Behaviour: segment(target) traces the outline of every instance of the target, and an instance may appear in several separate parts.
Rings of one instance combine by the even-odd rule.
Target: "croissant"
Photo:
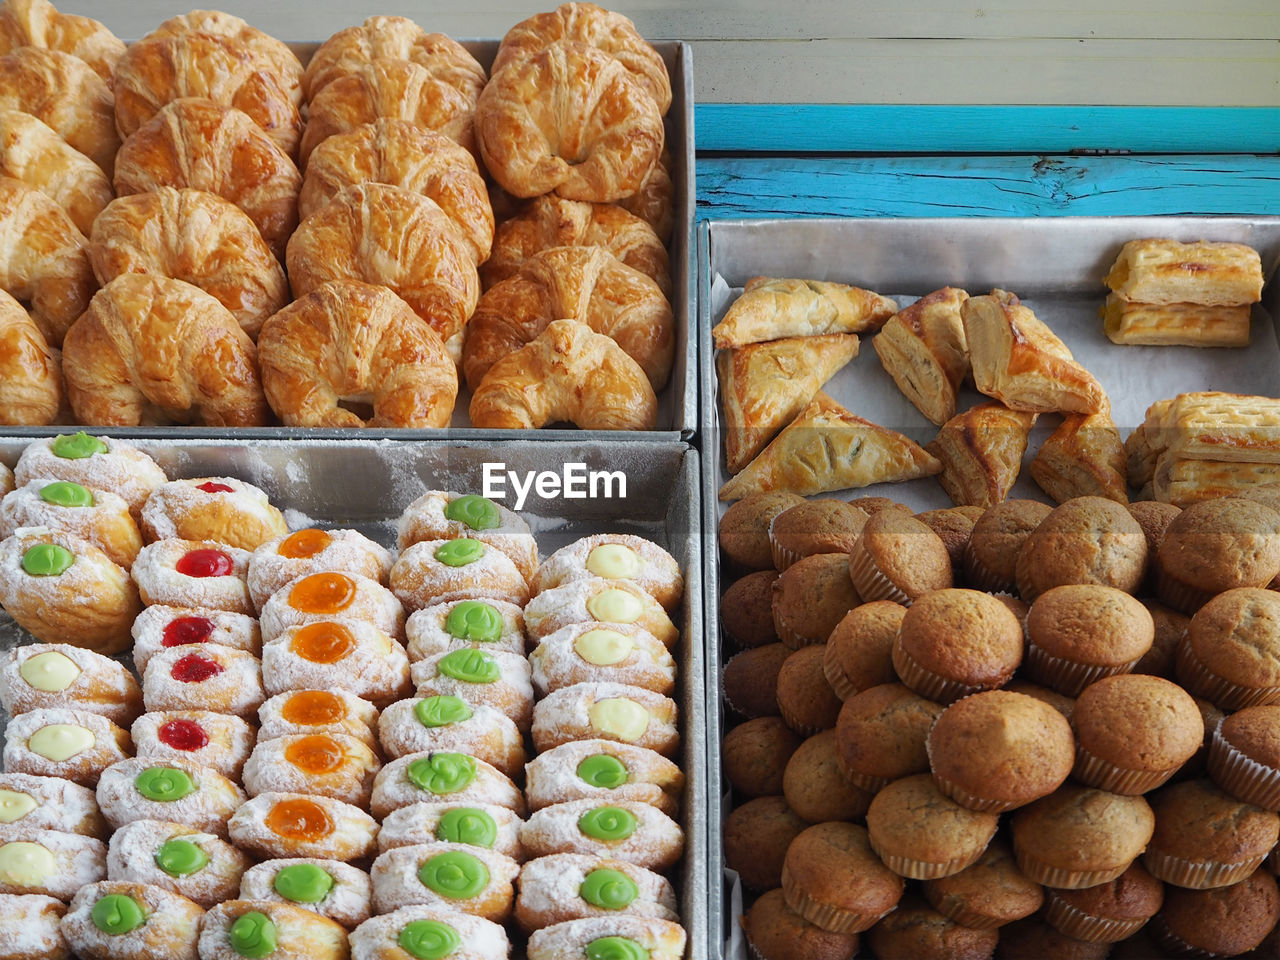
[[[516,274],[484,293],[468,326],[462,366],[468,383],[474,389],[497,360],[536,338],[554,319],[573,319],[614,340],[642,368],[655,390],[661,389],[669,376],[674,350],[675,330],[670,304],[654,282],[599,247],[555,247],[524,260]]]
[[[48,196],[61,206],[79,230],[87,236],[96,217],[114,196],[110,181],[99,167],[68,144],[43,122],[20,110],[0,109],[0,175],[20,180]]]
[[[457,371],[437,333],[389,289],[356,281],[340,280],[324,284],[271,317],[264,326],[258,345],[264,390],[270,405],[285,425],[313,427],[443,427],[449,424],[458,388]],[[339,402],[372,402],[372,416],[365,420]]]
[[[294,296],[301,297],[329,280],[352,279],[385,285],[401,296],[446,341],[462,330],[477,303],[479,286],[472,248],[450,218],[430,199],[395,186],[367,182],[342,189],[329,204],[303,222],[288,243],[286,261]]]
[[[540,251],[559,246],[601,246],[622,262],[654,280],[665,295],[670,296],[671,280],[668,253],[652,228],[642,219],[614,204],[597,204],[568,200],[550,194],[533,199],[519,215],[503,223],[497,231],[493,251],[480,270],[482,284],[487,288],[515,274],[524,260]]]
[[[657,416],[657,398],[643,371],[613,340],[574,320],[555,320],[531,342],[495,363],[475,390],[469,409],[473,426],[481,428],[529,429],[560,421],[571,422],[584,429],[629,430],[653,429]]]
[[[7,294],[0,290],[0,423],[7,425],[48,425],[57,417],[61,402],[61,384],[60,361],[57,351],[51,349],[47,341],[19,303]]]
[[[496,71],[477,102],[475,120],[477,140],[486,168],[504,189],[522,198],[553,192],[570,199],[609,203],[638,192],[660,157],[665,135],[661,114],[654,99],[615,58],[582,44],[558,43]]]
[[[666,65],[661,56],[637,31],[633,22],[624,15],[590,3],[564,3],[553,11],[537,14],[513,26],[503,38],[490,71],[495,75],[507,65],[545,49],[553,43],[565,41],[586,44],[616,58],[649,91],[663,116],[670,110],[672,91]]]
[[[120,196],[145,192],[163,186],[198,189],[214,193],[235,204],[252,219],[277,258],[283,260],[287,241],[297,225],[297,199],[302,178],[293,162],[244,112],[200,98],[183,98],[168,104],[129,137],[116,158],[115,189]]]
[[[88,64],[106,83],[111,84],[115,64],[125,50],[125,44],[99,21],[86,17],[60,13],[48,0],[6,0],[0,7],[0,53],[6,53],[15,48],[27,46],[51,49],[74,56]]]
[[[152,275],[124,274],[103,288],[68,332],[63,349],[63,369],[69,401],[79,423],[130,426],[142,424],[201,423],[212,426],[258,426],[267,423],[268,409],[258,377],[255,346],[228,311],[211,296],[183,281]]]
[[[35,47],[20,47],[0,58],[0,107],[19,110],[31,114],[46,124],[72,147],[89,158],[110,177],[120,141],[115,126],[112,90],[86,63],[71,55]]]
[[[426,68],[406,60],[377,60],[331,81],[310,101],[308,124],[301,143],[301,162],[305,165],[310,154],[323,140],[383,117],[407,120],[445,135],[473,153],[475,104],[449,84],[433,76]]]
[[[669,150],[665,145],[657,163],[646,177],[636,193],[616,201],[617,205],[646,221],[664,244],[670,242],[675,222],[674,197],[674,185],[671,174],[672,158]]]
[[[60,346],[67,330],[85,308],[96,287],[85,251],[86,241],[60,206],[43,194],[12,178],[0,177],[0,222],[3,226],[6,243],[0,247],[0,288],[30,305],[31,318],[51,345]]]
[[[448,137],[404,120],[383,117],[343,134],[328,137],[310,154],[297,208],[303,220],[328,202],[342,187],[369,181],[399,186],[432,199],[450,216],[475,249],[477,263],[489,256],[494,237],[494,218],[484,181],[471,154]]]
[[[396,16],[375,16],[367,18],[362,25],[350,27],[335,33],[317,49],[308,62],[303,81],[306,95],[310,100],[330,82],[376,60],[391,59],[411,61],[425,68],[436,78],[445,82],[463,94],[473,106],[487,80],[485,70],[460,43],[441,33],[428,33],[410,19]]]
[[[210,294],[229,310],[250,337],[256,337],[265,319],[289,302],[289,288],[282,268],[250,218],[226,199],[203,191],[163,187],[151,192],[123,197],[111,202],[96,222],[86,251],[98,282],[104,285],[124,273],[156,274],[186,281]]]
[[[233,38],[204,33],[186,32],[154,35],[131,45],[116,66],[115,89],[116,124],[121,137],[128,137],[169,102],[185,97],[203,97],[244,111],[290,158],[296,155],[301,129],[301,118],[288,82],[270,70],[259,60],[247,54]]]

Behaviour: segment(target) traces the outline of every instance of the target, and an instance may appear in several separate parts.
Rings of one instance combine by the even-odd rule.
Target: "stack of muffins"
[[[742,921],[751,954],[761,960],[846,960],[863,950],[883,958],[1105,957],[1118,941],[1131,941],[1135,956],[1231,956],[1274,948],[1280,905],[1273,854],[1280,832],[1280,594],[1280,513],[1253,501],[1221,498],[1186,508],[1079,497],[1057,506],[1009,500],[983,511],[960,507],[921,514],[882,498],[810,501],[774,492],[740,501],[725,513],[719,532],[724,568],[741,573],[722,597],[723,633],[739,649],[723,667],[725,714],[739,721],[723,739],[724,771],[737,803],[724,822],[725,861],[755,898]]]

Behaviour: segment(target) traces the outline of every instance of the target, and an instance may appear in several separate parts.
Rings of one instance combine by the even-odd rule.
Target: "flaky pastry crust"
[[[975,406],[949,419],[927,448],[944,466],[938,480],[956,505],[990,507],[1006,497],[1017,479],[1036,414],[1012,410],[995,401]]]
[[[86,62],[68,54],[32,46],[17,47],[0,59],[0,106],[29,113],[49,126],[72,147],[92,160],[110,177],[113,171],[114,157],[121,143],[115,125],[112,89]]]
[[[114,196],[110,180],[104,172],[86,156],[73,148],[44,122],[20,109],[0,109],[0,174],[22,181],[54,200],[66,213],[83,235],[88,236],[95,218]]]
[[[0,423],[18,425],[45,425],[53,422],[60,410],[62,398],[61,357],[59,352],[51,348],[41,330],[17,301],[0,289]]]
[[[1107,412],[1087,416],[1076,414],[1066,416],[1061,424],[1045,441],[1029,466],[1029,472],[1038,485],[1059,503],[1075,497],[1096,496],[1127,503],[1126,478],[1126,454],[1116,426]]]
[[[56,50],[76,57],[86,63],[108,84],[112,82],[115,64],[125,50],[125,44],[101,22],[87,17],[61,13],[47,0],[6,0],[0,8],[0,53],[6,53],[15,48],[29,46]]]
[[[955,415],[957,396],[961,383],[969,371],[967,344],[959,308],[969,295],[963,290],[945,287],[925,296],[889,319],[873,340],[873,345],[884,367],[907,398],[930,420],[940,426]]]

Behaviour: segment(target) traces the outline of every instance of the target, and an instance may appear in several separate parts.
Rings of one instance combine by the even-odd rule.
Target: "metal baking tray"
[[[697,338],[691,333],[695,286],[693,218],[695,208],[694,95],[691,45],[680,41],[662,40],[651,42],[667,64],[674,98],[665,120],[666,142],[672,158],[675,225],[668,245],[672,284],[671,302],[677,331],[673,365],[668,383],[659,394],[657,425],[653,431],[584,431],[572,427],[531,431],[472,428],[466,411],[472,394],[462,382],[451,426],[444,429],[392,429],[259,427],[235,428],[193,426],[110,428],[112,435],[124,439],[159,437],[331,439],[341,438],[452,439],[504,440],[526,438],[578,442],[588,439],[662,441],[689,440],[698,424],[698,393]],[[500,43],[496,40],[459,40],[488,71]],[[13,436],[44,436],[59,432],[59,427],[6,427],[0,429]],[[296,42],[288,44],[305,64],[320,44]]]
[[[749,278],[759,275],[830,280],[853,284],[897,298],[901,306],[948,283],[978,294],[997,286],[1017,293],[1066,343],[1076,357],[1107,389],[1122,436],[1142,422],[1148,404],[1184,391],[1217,389],[1280,396],[1280,281],[1280,217],[972,218],[934,219],[821,219],[710,221],[701,223],[698,238],[698,330],[702,400],[700,431],[703,454],[703,536],[708,690],[709,912],[713,925],[710,957],[743,960],[746,954],[740,937],[726,943],[741,913],[741,894],[725,879],[721,824],[729,802],[719,757],[722,734],[719,559],[716,532],[726,505],[718,502],[718,489],[728,479],[722,449],[718,389],[711,329]],[[1259,249],[1267,285],[1253,316],[1250,348],[1240,349],[1116,346],[1105,338],[1098,312],[1107,292],[1102,280],[1124,241],[1146,237],[1237,241]],[[938,430],[905,399],[882,367],[866,337],[858,357],[822,388],[853,412],[926,443]],[[952,505],[934,477],[819,496],[882,495],[923,510]],[[1032,432],[1022,475],[1009,496],[1048,500],[1024,469],[1058,419],[1047,414]],[[970,407],[980,396],[970,388],[961,393],[959,409]]]
[[[537,496],[535,484],[519,513],[531,526],[543,556],[585,535],[604,532],[633,533],[655,541],[671,552],[685,574],[685,601],[676,618],[681,630],[676,698],[681,715],[682,765],[686,778],[682,823],[685,833],[684,859],[674,875],[682,920],[689,937],[688,958],[700,958],[708,938],[706,780],[702,559],[699,504],[699,453],[684,444],[637,441],[622,443],[582,442],[568,444],[537,441],[494,442],[483,447],[443,442],[368,440],[231,441],[183,438],[138,441],[137,446],[154,456],[170,477],[233,476],[262,487],[294,529],[310,525],[354,528],[394,550],[397,517],[410,502],[430,488],[482,493],[486,463],[504,463],[506,470],[563,473],[566,464],[582,464],[585,471],[621,471],[625,476],[625,497],[615,482],[612,497],[552,499]],[[0,610],[0,651],[32,640]],[[0,460],[12,467],[27,444],[26,438],[4,436],[0,438]],[[506,496],[493,498],[514,509],[509,483]],[[7,716],[0,710],[0,734]]]

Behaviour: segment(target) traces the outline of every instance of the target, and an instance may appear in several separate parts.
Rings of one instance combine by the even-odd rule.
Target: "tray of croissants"
[[[0,957],[4,960],[342,960],[700,958],[706,939],[705,757],[696,451],[668,442],[490,444],[486,450],[440,442],[298,439],[293,442],[122,438],[81,431],[0,442],[0,733]],[[590,469],[626,469],[629,494],[602,500],[485,496],[486,459],[499,454],[512,471],[560,470],[566,451]]]
[[[287,43],[230,14],[206,10],[179,13],[127,45],[97,20],[61,13],[46,0],[6,0],[0,7],[0,212],[7,242],[0,274],[0,424],[33,427],[67,424],[158,431],[319,431],[485,430],[553,429],[691,434],[696,426],[696,370],[688,331],[692,197],[692,82],[688,45],[646,42],[628,18],[590,3],[568,3],[515,24],[500,41],[458,41],[401,16],[371,16],[316,44]]]

